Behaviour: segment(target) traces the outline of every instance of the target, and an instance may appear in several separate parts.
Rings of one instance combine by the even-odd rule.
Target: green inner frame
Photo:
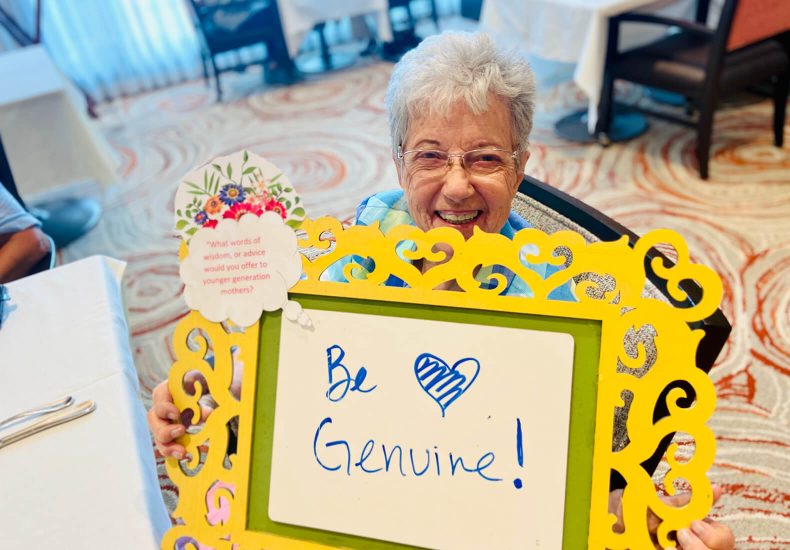
[[[573,368],[568,460],[567,468],[562,549],[566,550],[587,549],[597,393],[597,382],[601,337],[601,321],[505,312],[320,296],[299,295],[297,299],[305,309],[310,309],[516,328],[566,333],[574,338],[575,346]],[[248,488],[257,488],[248,491],[247,530],[270,533],[295,539],[348,548],[378,550],[408,549],[416,547],[386,541],[275,522],[269,519],[268,515],[276,391],[280,344],[281,311],[262,315],[254,415]]]

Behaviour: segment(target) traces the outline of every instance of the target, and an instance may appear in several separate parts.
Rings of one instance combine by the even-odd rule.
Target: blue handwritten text
[[[382,444],[378,445],[374,439],[368,439],[360,451],[353,450],[348,441],[343,439],[336,439],[328,441],[329,437],[324,433],[333,422],[331,417],[325,417],[320,423],[314,434],[313,450],[316,461],[322,469],[329,471],[344,471],[348,476],[352,476],[352,470],[367,474],[387,473],[394,472],[404,477],[410,476],[421,477],[426,475],[430,477],[441,477],[443,472],[445,476],[452,477],[462,473],[475,474],[485,481],[498,482],[503,479],[485,471],[495,462],[495,453],[488,451],[475,460],[469,461],[454,453],[441,451],[435,446],[431,449],[406,449],[400,444],[390,445]]]
[[[374,390],[377,386],[373,386],[366,389],[361,387],[367,376],[367,371],[365,367],[361,367],[353,378],[349,370],[342,362],[346,355],[344,350],[338,345],[333,345],[326,350],[327,357],[328,379],[330,386],[326,393],[326,397],[333,402],[339,402],[345,397],[348,391],[357,391],[363,393],[368,393]],[[339,378],[335,378],[338,368],[341,372]]]

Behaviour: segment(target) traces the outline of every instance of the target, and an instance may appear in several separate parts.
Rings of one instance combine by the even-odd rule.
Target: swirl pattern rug
[[[721,110],[716,115],[709,181],[699,180],[694,155],[695,133],[687,128],[651,120],[648,132],[634,140],[606,148],[563,141],[553,133],[553,123],[566,113],[585,106],[585,98],[569,81],[544,89],[540,94],[528,173],[582,199],[640,234],[664,226],[678,231],[689,242],[695,261],[714,267],[725,281],[723,310],[735,328],[712,373],[720,400],[711,424],[718,441],[717,461],[709,476],[727,492],[712,514],[733,528],[739,549],[790,548],[790,297],[790,145],[778,150],[772,144],[770,100]],[[129,262],[123,287],[143,402],[148,406],[152,387],[165,378],[173,358],[171,339],[175,323],[187,313],[178,276],[177,241],[173,229],[172,203],[179,177],[212,158],[246,148],[269,159],[285,171],[301,193],[309,216],[332,215],[348,221],[362,197],[398,185],[388,146],[384,93],[392,65],[364,60],[346,71],[321,75],[290,87],[262,88],[259,73],[223,75],[226,102],[216,104],[212,90],[199,81],[123,100],[103,108],[100,128],[121,158],[120,183],[106,191],[104,216],[96,229],[61,253],[64,262],[100,252]],[[159,460],[161,485],[171,510],[177,495]],[[638,96],[637,90],[623,89],[623,93]],[[784,140],[790,143],[790,123]]]

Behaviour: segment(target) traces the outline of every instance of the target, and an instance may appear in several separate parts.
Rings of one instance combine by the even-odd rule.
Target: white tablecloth
[[[359,0],[352,2],[344,0],[287,0],[279,2],[279,12],[289,53],[293,57],[297,54],[300,46],[305,37],[317,23],[361,15],[373,14],[377,16],[378,31],[380,40],[388,41],[392,39],[387,10],[388,6],[387,0]]]
[[[0,333],[0,419],[71,394],[77,403],[93,399],[98,407],[93,413],[0,449],[0,548],[139,549],[156,548],[170,522],[161,497],[143,406],[138,397],[138,383],[129,346],[127,327],[119,287],[125,263],[102,257],[93,257],[8,284],[10,298]]]
[[[20,194],[25,198],[67,184],[92,180],[105,184],[116,182],[115,170],[117,163],[114,154],[87,115],[85,98],[57,68],[43,47],[33,46],[0,53],[0,133]]]
[[[609,18],[620,13],[640,9],[677,17],[689,17],[692,9],[692,0],[671,1],[665,0],[485,0],[481,16],[481,28],[505,42],[521,47],[526,52],[539,57],[560,62],[576,62],[574,81],[588,97],[588,129],[592,131],[597,120],[597,110],[603,78]],[[621,26],[620,47],[629,48],[657,39],[666,29],[634,24]]]

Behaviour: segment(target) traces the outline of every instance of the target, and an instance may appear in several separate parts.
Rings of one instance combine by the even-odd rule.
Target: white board
[[[274,521],[434,549],[539,549],[561,548],[574,344],[571,334],[307,309],[314,326],[311,330],[283,319],[276,400],[269,516]],[[355,391],[340,384],[329,394],[329,361],[346,367],[352,379],[363,366],[368,374]],[[434,381],[439,358],[451,369],[457,361],[467,358],[454,369],[463,375]],[[346,379],[345,371],[337,365],[331,370],[334,384]],[[520,466],[517,425],[522,433]]]

